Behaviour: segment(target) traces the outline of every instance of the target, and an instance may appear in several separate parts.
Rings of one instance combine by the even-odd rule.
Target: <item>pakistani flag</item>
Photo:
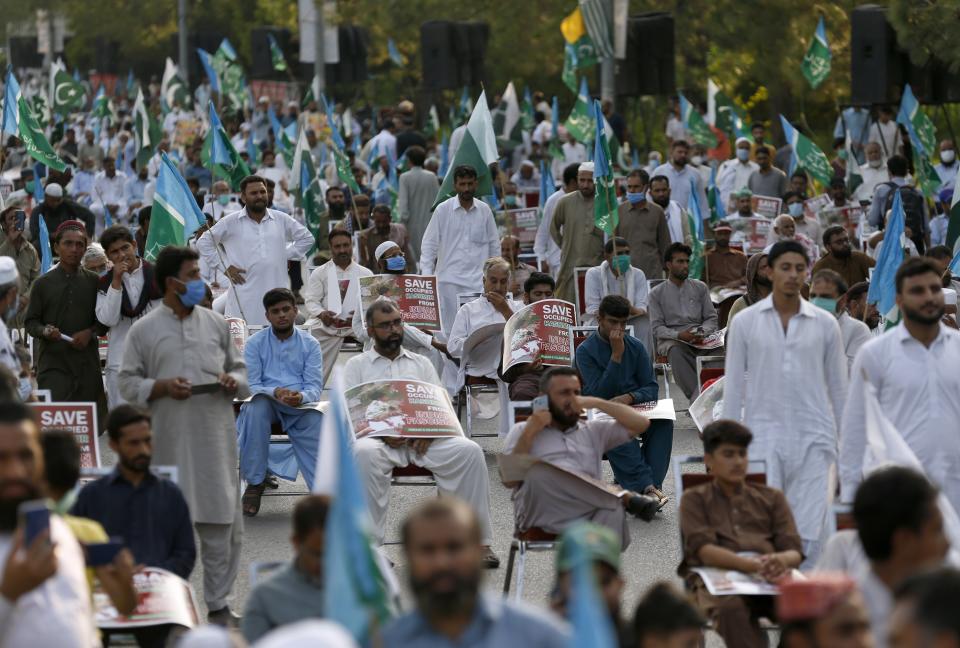
[[[245,81],[243,71],[237,59],[236,52],[226,37],[211,59],[211,64],[217,75],[221,94],[226,101],[228,112],[241,112],[244,106],[245,94]]]
[[[110,106],[110,101],[105,92],[104,86],[100,84],[94,99],[92,109],[92,115],[97,118],[109,118],[112,116]]]
[[[136,163],[138,167],[147,164],[160,140],[162,135],[154,120],[148,113],[141,88],[138,87],[136,98],[133,108]]]
[[[66,116],[83,108],[85,101],[85,92],[83,86],[68,73],[62,62],[58,60],[50,69],[50,105],[54,113],[62,116]]]
[[[431,105],[427,116],[427,120],[425,130],[426,137],[432,137],[436,138],[440,132],[440,123],[438,111],[435,105]]]
[[[826,156],[820,148],[791,125],[781,113],[780,118],[786,141],[791,145],[796,162],[796,167],[807,171],[817,180],[827,187],[833,176],[833,170]]]
[[[49,167],[62,172],[67,168],[64,163],[56,154],[47,140],[38,122],[31,112],[27,102],[22,96],[19,85],[10,68],[8,68],[5,84],[5,90],[2,120],[2,128],[3,132],[16,136],[22,141],[28,154],[37,161]]]
[[[569,88],[571,92],[577,93],[577,79],[578,61],[575,47],[568,43],[564,49],[564,60],[561,77],[564,84]]]
[[[455,194],[453,173],[459,165],[470,165],[477,173],[478,179],[477,196],[488,196],[494,193],[489,165],[498,161],[496,141],[491,117],[484,91],[482,91],[468,122],[460,145],[451,161],[433,205],[433,209],[441,202]]]
[[[693,141],[704,146],[709,149],[717,147],[717,139],[704,118],[691,102],[689,102],[681,92],[679,95],[681,112],[681,117],[684,127],[690,135]]]
[[[330,496],[332,500],[327,516],[324,534],[323,577],[324,616],[342,625],[362,645],[377,645],[376,633],[393,614],[387,595],[386,581],[372,541],[372,524],[366,504],[366,493],[352,450],[354,433],[350,422],[340,370],[334,368],[328,412],[323,416],[315,482],[311,487],[315,493]]]
[[[917,148],[913,148],[912,154],[914,166],[915,184],[918,185],[924,195],[935,199],[942,183],[936,170],[933,164],[927,156],[919,152]]]
[[[165,68],[161,83],[161,107],[166,113],[178,106],[182,108],[189,105],[190,96],[189,91],[180,74],[177,65],[167,56],[165,64]]]
[[[327,241],[325,234],[328,228],[328,218],[326,214],[326,209],[306,135],[306,129],[301,129],[294,154],[290,177],[289,190],[294,194],[296,206],[303,209],[304,223],[313,236],[315,241],[314,245],[306,255],[311,257],[321,245],[325,245]]]
[[[521,105],[521,128],[525,131],[531,132],[536,126],[536,121],[535,112],[529,87],[525,87],[523,101]]]
[[[572,48],[572,54],[576,69],[586,68],[594,65],[599,61],[599,56],[593,40],[588,33],[580,7],[578,7],[561,22],[561,32],[568,46]]]
[[[170,245],[183,246],[198,228],[207,222],[186,182],[165,153],[161,153],[161,165],[157,180],[151,215],[151,221],[145,248],[144,258],[148,261],[155,261],[160,251]]]
[[[746,135],[745,124],[746,118],[744,113],[713,81],[708,79],[707,104],[707,120],[716,128],[727,134],[732,139]]]
[[[894,196],[890,218],[885,229],[884,240],[870,282],[867,298],[867,304],[877,304],[878,310],[886,322],[886,329],[898,323],[900,317],[896,303],[896,292],[895,275],[904,258],[904,250],[901,241],[904,235],[905,221],[905,214],[902,203],[901,192],[897,191]]]
[[[551,109],[551,133],[548,151],[552,160],[561,160],[565,159],[565,155],[562,149],[562,145],[560,140],[559,127],[559,105],[557,97],[553,95]]]
[[[614,54],[613,36],[612,32],[613,26],[612,3],[607,0],[579,0],[579,8],[585,28],[595,47],[598,57],[602,59],[612,59]]]
[[[909,84],[904,87],[899,111],[897,117],[897,122],[903,125],[907,130],[913,145],[920,153],[929,157],[937,150],[936,131],[933,123],[923,111]]]
[[[504,92],[499,105],[492,113],[494,131],[498,140],[502,142],[522,142],[522,127],[519,102],[513,82],[511,81]]]
[[[948,225],[945,243],[949,248],[953,249],[957,240],[960,235],[960,190],[955,189],[951,203],[950,211],[948,217]],[[955,188],[960,185],[956,185],[956,181],[960,181],[960,170],[959,168],[955,182]],[[955,270],[954,274],[960,275],[960,270]]]
[[[210,166],[214,176],[222,177],[228,181],[233,191],[239,191],[241,180],[250,174],[250,169],[233,146],[219,118],[211,100],[208,104],[208,115],[210,127],[205,137],[201,154],[201,158],[205,164]]]
[[[801,69],[804,77],[814,90],[827,78],[831,70],[831,52],[827,41],[824,21],[821,15],[814,36],[802,61]]]
[[[594,135],[595,128],[596,128],[591,108],[591,101],[586,78],[582,76],[579,91],[574,107],[564,125],[568,132],[577,140],[581,142],[590,142]]]
[[[273,34],[268,32],[268,37],[272,64],[275,71],[282,72],[287,71],[287,65],[282,51]]]
[[[220,92],[219,76],[213,64],[213,56],[208,52],[201,48],[197,48],[196,50],[202,66],[208,78],[212,92]]]
[[[612,235],[618,224],[618,207],[614,177],[608,140],[605,130],[605,120],[602,113],[601,105],[598,100],[594,100],[593,105],[596,130],[594,141],[594,180],[595,186],[594,209],[595,226],[603,231],[608,235]]]

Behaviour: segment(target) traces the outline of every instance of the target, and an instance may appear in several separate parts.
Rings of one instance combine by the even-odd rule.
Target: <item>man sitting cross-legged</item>
[[[257,514],[265,486],[272,423],[279,422],[290,440],[297,464],[309,488],[313,485],[322,415],[319,410],[311,408],[300,409],[301,404],[319,402],[323,384],[323,361],[319,342],[307,332],[296,327],[295,320],[298,311],[294,294],[288,288],[275,288],[264,294],[263,303],[270,326],[256,333],[247,341],[244,352],[252,399],[243,405],[237,420],[241,475],[248,484],[243,497],[243,514],[249,518]],[[287,471],[289,477],[295,478],[296,469]]]
[[[627,405],[598,398],[581,396],[581,385],[577,370],[571,367],[553,367],[545,372],[540,382],[540,392],[548,397],[548,409],[537,410],[525,421],[514,425],[505,441],[505,454],[510,455],[529,455],[567,471],[584,475],[584,480],[542,463],[535,463],[525,474],[522,482],[505,482],[506,486],[515,489],[513,495],[517,528],[522,531],[537,527],[549,533],[561,533],[574,522],[585,519],[609,527],[620,536],[624,550],[629,544],[629,532],[626,522],[625,511],[649,521],[656,513],[660,503],[655,499],[628,491],[618,496],[613,490],[588,481],[602,481],[601,462],[604,453],[629,441],[647,430],[650,421]],[[609,419],[581,420],[580,415],[585,408],[595,408],[608,415]]]
[[[753,436],[745,426],[730,420],[717,420],[703,429],[704,463],[714,479],[708,483],[691,488],[684,493],[680,505],[680,523],[683,559],[678,572],[686,581],[701,612],[713,621],[716,630],[730,648],[767,647],[767,636],[758,624],[759,617],[773,617],[773,598],[766,596],[715,596],[709,593],[702,579],[691,571],[691,567],[710,567],[752,574],[771,582],[777,582],[800,564],[803,558],[801,542],[791,510],[782,492],[746,480],[748,465],[748,448]]]

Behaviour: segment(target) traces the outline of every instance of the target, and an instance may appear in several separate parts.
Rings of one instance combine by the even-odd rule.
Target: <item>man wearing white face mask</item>
[[[235,195],[231,194],[230,187],[227,182],[221,180],[213,183],[210,194],[208,197],[208,202],[204,205],[202,210],[205,215],[212,219],[215,224],[224,216],[239,210],[243,208],[236,199]]]
[[[721,199],[724,205],[728,204],[731,193],[738,191],[746,187],[752,173],[759,170],[759,164],[750,160],[751,141],[745,137],[738,137],[735,143],[735,158],[725,161],[719,166],[716,178],[716,185],[720,191]]]
[[[708,185],[712,170],[707,155],[707,148],[701,144],[694,144],[691,149],[690,166],[691,170],[696,171],[699,175],[701,180],[702,186],[706,187]]]
[[[940,163],[934,167],[941,181],[940,190],[949,189],[954,189],[954,185],[959,166],[956,157],[955,145],[952,140],[947,139],[942,141],[939,146],[940,158]]]
[[[21,372],[21,367],[19,359],[7,327],[7,322],[12,322],[16,317],[19,305],[19,277],[15,261],[11,257],[1,256],[0,261],[0,315],[0,364],[7,367],[15,376],[19,376]]]
[[[865,146],[866,164],[860,165],[860,171],[863,181],[858,187],[852,198],[857,201],[871,201],[876,187],[881,184],[890,180],[880,144],[876,142],[870,142]]]

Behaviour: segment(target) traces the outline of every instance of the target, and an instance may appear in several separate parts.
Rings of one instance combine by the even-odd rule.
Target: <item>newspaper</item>
[[[758,595],[774,596],[778,594],[778,586],[755,576],[733,570],[726,570],[717,568],[697,567],[689,570],[701,577],[709,593],[714,596],[737,595],[745,596]]]
[[[782,199],[778,197],[756,195],[751,196],[751,209],[755,213],[770,219],[776,218],[781,213]],[[732,215],[737,214],[736,199],[734,193],[731,193],[727,206],[727,214]]]
[[[732,228],[731,243],[742,245],[744,250],[748,255],[759,252],[766,248],[769,234],[772,228],[772,220],[762,217],[753,217],[745,218],[733,216],[727,218],[724,222]]]
[[[817,220],[819,212],[830,205],[833,201],[829,194],[826,193],[806,199],[803,203],[803,212],[806,219],[811,220]]]
[[[649,419],[654,420],[676,420],[676,414],[673,399],[661,399],[661,400],[642,403],[632,405],[633,409],[641,413]],[[592,409],[587,412],[588,419],[600,419],[611,418],[607,414],[597,409]]]
[[[439,331],[441,327],[440,302],[438,297],[437,278],[433,276],[383,274],[365,277],[360,277],[359,281],[362,310],[361,317],[365,319],[366,309],[380,297],[388,297],[396,303],[402,315],[405,324],[426,331]]]
[[[498,466],[502,481],[506,483],[522,482],[532,466],[539,464],[593,486],[618,499],[629,492],[614,484],[608,483],[585,474],[547,461],[531,455],[523,454],[501,454],[498,458]]]
[[[702,341],[698,343],[690,342],[686,342],[682,340],[677,340],[686,344],[691,347],[702,350],[711,350],[723,347],[725,340],[726,327],[703,336]]]
[[[724,379],[721,377],[702,391],[699,395],[689,406],[688,412],[700,432],[708,425],[722,416]]]
[[[345,395],[352,425],[357,438],[375,437],[433,438],[463,436],[463,432],[446,390],[437,385],[415,380],[398,379],[366,382],[346,390]]]
[[[534,207],[532,208],[512,209],[506,211],[505,226],[506,233],[517,238],[522,249],[532,249],[536,236],[539,224],[538,212],[538,208]]]
[[[107,594],[98,583],[93,594],[96,627],[105,630],[122,630],[169,624],[193,628],[199,624],[196,601],[190,584],[175,574],[157,567],[146,567],[134,574],[134,585],[137,595],[137,605],[134,611],[128,616],[121,615],[113,605]]]
[[[530,304],[513,314],[504,326],[502,364],[504,373],[516,365],[530,363],[539,358],[545,366],[572,366],[574,358],[574,347],[571,328],[575,323],[575,310],[573,304],[559,299],[547,299]]]
[[[817,215],[822,230],[834,225],[840,225],[844,227],[852,241],[859,241],[861,230],[861,221],[864,216],[864,208],[856,204],[856,206],[838,207],[828,207],[820,210]]]

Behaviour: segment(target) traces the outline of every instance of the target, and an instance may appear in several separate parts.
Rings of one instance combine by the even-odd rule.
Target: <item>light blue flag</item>
[[[638,148],[634,147],[632,151],[631,170],[641,169],[641,163]]]
[[[161,153],[161,167],[157,178],[155,195],[161,196],[163,202],[176,210],[180,215],[184,216],[184,241],[188,240],[198,228],[206,224],[206,218],[200,209],[188,185],[174,163],[166,153]]]
[[[917,131],[915,127],[915,123],[916,117],[920,111],[920,103],[914,94],[910,85],[906,84],[903,91],[899,110],[896,121],[907,129],[912,144],[920,154],[929,158],[933,152],[928,150],[924,144],[924,140]]]
[[[3,132],[9,134],[14,135],[19,137],[19,108],[18,106],[21,93],[20,87],[12,71],[12,66],[8,66],[8,70],[5,80],[5,91],[3,108],[2,127]]]
[[[547,200],[556,190],[555,182],[549,165],[544,159],[540,159],[540,184],[539,207],[541,210],[541,214]]]
[[[34,172],[34,198],[37,204],[43,201],[45,195],[43,185],[40,179],[46,175],[44,165],[38,162],[34,164],[33,168]]]
[[[559,139],[559,105],[557,96],[552,96],[551,123],[551,139]]]
[[[219,79],[218,75],[212,64],[212,58],[211,54],[201,48],[197,48],[196,50],[202,66],[208,78],[213,92],[220,92]]]
[[[272,102],[268,107],[268,118],[274,137],[277,148],[282,151],[287,150],[282,137],[283,128],[276,114]]]
[[[702,207],[699,202],[698,193],[692,177],[690,180],[690,190],[687,208],[693,216],[696,236],[700,241],[704,241],[703,216]]]
[[[449,140],[447,134],[444,133],[441,140],[441,150],[440,163],[438,171],[440,177],[445,177],[449,166]]]
[[[404,64],[404,60],[397,47],[395,42],[392,38],[388,38],[387,44],[388,54],[389,57],[394,64],[402,67]]]
[[[372,168],[376,163],[376,162],[379,157],[379,142],[377,142],[371,147],[366,161],[368,166]]]
[[[230,153],[227,149],[221,132],[223,128],[212,101],[208,101],[208,114],[210,123],[210,127],[213,133],[210,154],[210,163],[216,165],[220,165],[232,167],[233,165]]]
[[[359,156],[362,150],[360,142],[360,138],[357,134],[352,137],[351,148],[353,152],[354,152],[355,156]]]
[[[576,536],[568,531],[564,537],[565,542],[570,542],[571,561],[573,565],[571,572],[571,588],[568,606],[569,619],[572,630],[568,645],[571,648],[616,648],[617,644],[609,613],[602,602],[591,557]]]
[[[234,62],[237,58],[237,54],[234,48],[230,42],[228,38],[224,38],[220,45],[219,49],[223,51],[227,58]]]
[[[957,253],[953,258],[949,267],[952,274],[956,275],[960,274],[960,249]]]
[[[867,298],[867,304],[877,304],[879,313],[887,319],[892,319],[896,317],[896,294],[895,275],[903,260],[904,252],[900,242],[905,228],[905,214],[902,203],[901,194],[898,190],[894,197],[890,218],[885,229],[884,240],[870,282]]]
[[[253,130],[251,129],[246,140],[246,150],[249,160],[249,166],[254,167],[258,167],[260,163],[260,158],[259,149],[257,148],[253,138]]]
[[[39,239],[41,254],[41,275],[49,271],[52,265],[52,253],[49,232],[44,217],[40,214],[39,223]]]
[[[340,129],[335,127],[336,122],[332,104],[327,99],[325,94],[321,93],[321,101],[324,107],[328,123],[330,125],[332,138],[339,151],[344,151],[346,147],[342,136],[339,131]]]

